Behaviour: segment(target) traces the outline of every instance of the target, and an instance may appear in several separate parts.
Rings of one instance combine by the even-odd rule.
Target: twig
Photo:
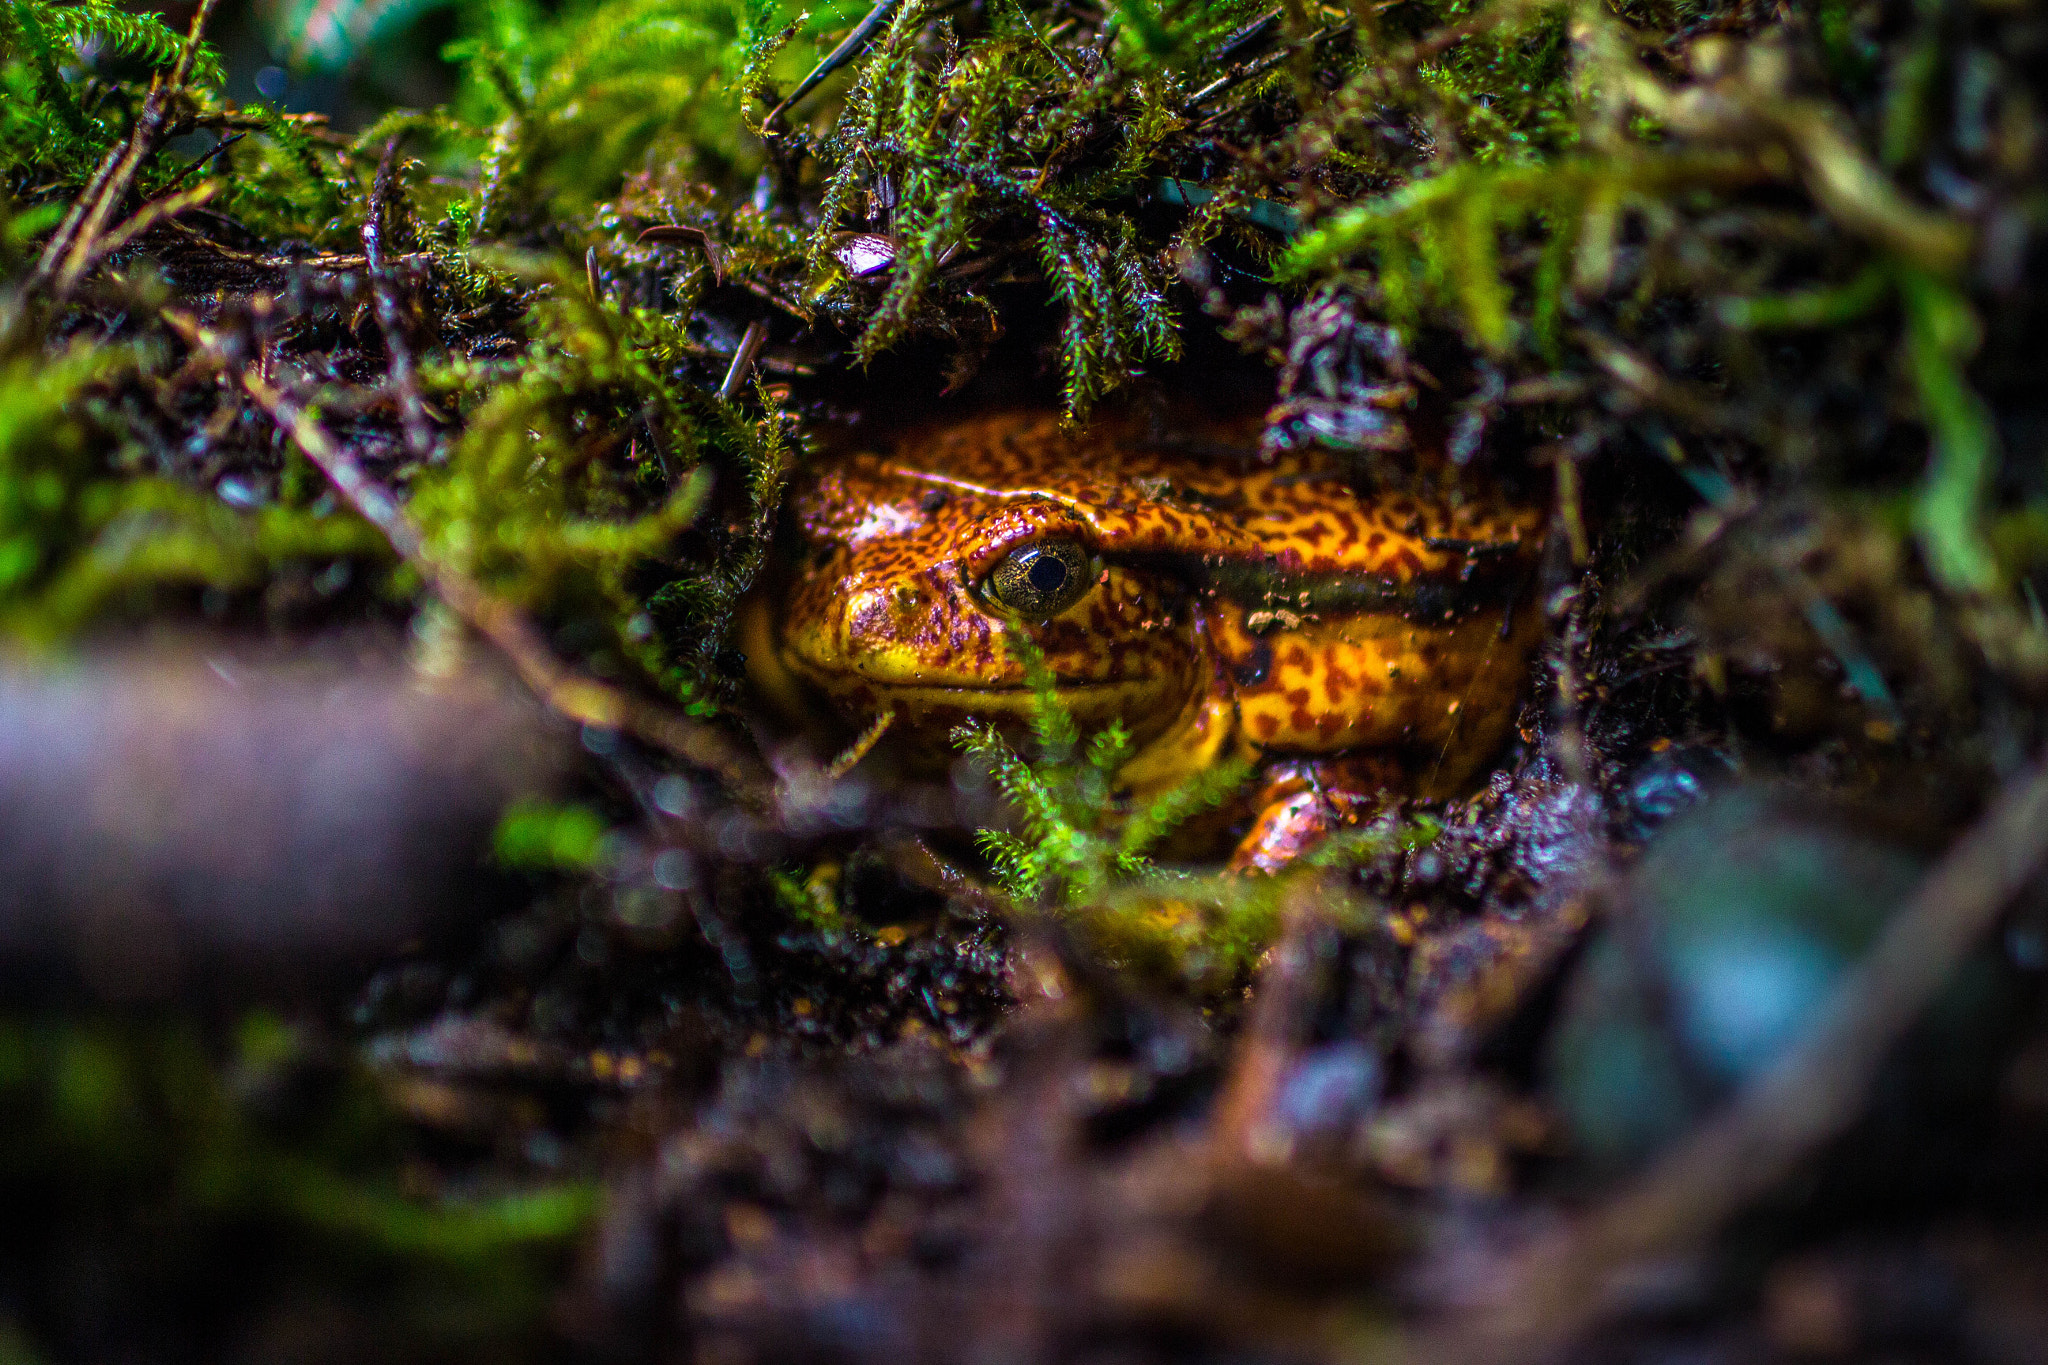
[[[621,731],[717,775],[735,794],[764,805],[772,799],[772,784],[749,756],[717,731],[565,666],[520,611],[429,551],[419,530],[395,498],[291,396],[227,354],[216,335],[188,315],[167,308],[162,316],[189,344],[215,358],[321,471],[349,505],[382,533],[398,555],[420,573],[432,593],[505,655],[530,691],[557,713],[589,727]]]
[[[825,774],[828,779],[837,780],[847,775],[880,741],[897,717],[894,709],[885,709],[861,733],[851,744],[826,767]]]
[[[122,162],[124,148],[117,146],[110,150],[46,243],[36,266],[24,284],[23,293],[32,293],[53,275],[64,258],[87,214],[97,202],[108,181]]]
[[[1265,56],[1216,78],[1189,96],[1187,102],[1190,108],[1198,106],[1230,87],[1266,73],[1298,54],[1301,48],[1289,48]],[[1301,47],[1308,47],[1349,30],[1353,26],[1348,22],[1320,27],[1309,35]],[[1213,121],[1213,115],[1203,120],[1204,124]]]
[[[1230,1068],[1216,1101],[1207,1142],[1208,1213],[1232,1244],[1248,1257],[1357,1270],[1385,1260],[1408,1241],[1404,1222],[1376,1190],[1336,1175],[1300,1147],[1301,1134],[1288,1123],[1280,1101],[1290,1073],[1311,1040],[1317,1006],[1329,978],[1329,937],[1341,917],[1344,892],[1329,879],[1301,876],[1287,892],[1279,938],[1267,955]]]
[[[1990,810],[1954,845],[1828,1001],[1823,1015],[1792,1050],[1724,1112],[1656,1163],[1647,1173],[1568,1232],[1526,1251],[1502,1278],[1497,1307],[1458,1331],[1418,1343],[1412,1358],[1445,1365],[1541,1359],[1599,1320],[1617,1271],[1647,1258],[1664,1257],[1703,1242],[1856,1119],[1871,1083],[1893,1047],[1999,918],[2007,903],[2048,864],[2048,756],[2008,783]]]
[[[204,183],[185,192],[163,196],[151,201],[116,228],[97,239],[87,267],[114,254],[151,229],[192,208],[197,207],[211,200],[221,187],[218,181]]]
[[[255,268],[283,271],[303,269],[332,273],[341,273],[365,270],[370,265],[367,256],[362,254],[340,255],[331,254],[305,257],[275,257],[240,251],[226,246],[180,223],[172,222],[168,225],[194,244],[205,247],[225,260]],[[411,269],[433,263],[434,258],[431,252],[414,252],[383,256],[385,270]]]
[[[472,853],[514,797],[550,789],[569,744],[517,688],[469,673],[427,690],[379,650],[316,664],[302,654],[195,644],[190,648],[139,647],[95,652],[91,669],[0,667],[0,981],[5,1008],[56,1003],[78,985],[118,1001],[284,1002],[313,987],[353,991],[365,965],[461,917],[446,888],[473,867]],[[307,779],[339,765],[352,775],[344,784]]]
[[[197,171],[211,161],[218,161],[231,146],[246,138],[247,133],[236,133],[231,136],[222,138],[214,148],[195,157],[176,173],[159,191],[159,200],[174,192]]]
[[[975,1126],[972,1149],[989,1178],[986,1203],[991,1221],[1002,1230],[1002,1255],[984,1260],[973,1319],[970,1355],[989,1360],[1026,1361],[1051,1359],[1076,1257],[1088,1254],[1093,1211],[1078,1170],[1083,1089],[1073,1080],[1085,1061],[1077,1010],[1068,998],[1055,997],[1036,1000],[1010,1030],[1018,1058],[1005,1100]]]
[[[729,401],[735,397],[751,372],[758,353],[767,340],[769,329],[766,322],[756,321],[749,324],[734,354],[728,371],[718,391],[719,399]]]
[[[768,355],[756,356],[755,367],[767,373],[776,375],[811,376],[817,373],[816,367],[784,358]],[[675,342],[675,350],[693,358],[710,360],[724,357],[724,353],[703,345],[686,340]]]
[[[1700,431],[1722,431],[1731,425],[1718,406],[1694,387],[1666,376],[1650,361],[1613,338],[1589,327],[1575,328],[1572,336],[1615,381],[1644,404],[1676,417]]]
[[[1275,7],[1236,30],[1213,52],[1211,60],[1217,63],[1230,63],[1263,45],[1278,30],[1283,14],[1283,8]]]
[[[1212,1160],[1225,1171],[1249,1162],[1261,1166],[1285,1159],[1286,1153],[1276,1151],[1269,1123],[1285,1070],[1301,1048],[1319,981],[1316,941],[1330,921],[1319,903],[1328,886],[1304,877],[1288,895],[1279,933],[1256,980],[1250,1012],[1230,1070],[1217,1100],[1211,1128]]]
[[[404,318],[396,288],[383,258],[388,204],[392,194],[399,138],[394,137],[386,146],[375,176],[362,235],[365,260],[373,291],[377,321],[388,351],[390,383],[397,396],[408,451],[417,460],[431,457],[434,437],[419,389]]]

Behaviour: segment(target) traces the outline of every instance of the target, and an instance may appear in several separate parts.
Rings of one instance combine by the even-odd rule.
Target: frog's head
[[[1107,553],[1104,533],[1081,509],[1044,491],[996,489],[859,456],[826,470],[798,501],[801,558],[780,612],[777,652],[783,665],[821,690],[856,724],[892,710],[899,729],[932,739],[969,718],[1001,722],[1028,715],[1035,703],[1011,635],[1020,633],[1042,652],[1062,697],[1084,728],[1120,717],[1139,739],[1164,729],[1196,685],[1198,651],[1185,594],[1170,579],[1121,567]]]

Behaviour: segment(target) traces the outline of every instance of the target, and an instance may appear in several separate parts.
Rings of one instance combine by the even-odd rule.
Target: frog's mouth
[[[876,696],[886,702],[919,703],[956,706],[965,709],[994,708],[1028,711],[1035,707],[1037,691],[1029,686],[947,685],[897,684],[867,680]],[[1158,690],[1155,679],[1140,679],[1130,681],[1090,682],[1055,680],[1053,693],[1071,707],[1146,696]]]
[[[1031,706],[1034,690],[1014,661],[992,665],[985,653],[977,659],[957,645],[944,652],[952,657],[934,658],[916,642],[907,645],[895,640],[849,644],[842,629],[782,631],[773,645],[786,669],[838,701],[859,703],[863,699],[960,708],[986,706],[1016,711]],[[1107,669],[1084,676],[1060,676],[1058,658],[1052,659],[1055,693],[1073,706],[1146,699],[1168,690],[1180,691],[1185,680],[1177,669],[1131,668],[1132,659],[1114,673]]]
[[[828,696],[841,712],[857,722],[870,721],[884,712],[895,713],[892,729],[899,738],[913,735],[951,750],[945,739],[959,724],[975,721],[1003,724],[1030,719],[1038,710],[1038,691],[1024,682],[900,680],[855,669],[825,669],[786,648],[782,656],[791,671]],[[1159,673],[1108,680],[1054,680],[1053,694],[1081,728],[1092,731],[1120,718],[1137,739],[1148,738],[1179,710],[1186,688],[1185,679]]]
[[[945,709],[961,713],[1007,712],[1025,714],[1036,710],[1038,692],[1029,685],[904,683],[861,675],[823,676],[813,670],[802,670],[814,683],[849,700],[865,702],[876,710],[894,708],[915,713]],[[1143,677],[1112,681],[1055,681],[1053,694],[1081,719],[1100,714],[1104,720],[1120,713],[1121,708],[1149,703],[1167,689],[1170,679]]]
[[[874,714],[893,713],[892,727],[899,741],[909,740],[913,748],[956,754],[952,735],[962,723],[979,722],[1010,732],[1019,731],[1039,713],[1039,692],[1027,686],[875,685],[856,709]],[[1149,677],[1111,682],[1057,682],[1053,694],[1083,732],[1093,732],[1119,720],[1137,743],[1154,739],[1181,710],[1184,688],[1171,687],[1165,678]]]

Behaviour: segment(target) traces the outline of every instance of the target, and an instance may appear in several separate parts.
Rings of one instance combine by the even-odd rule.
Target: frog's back
[[[1045,499],[1067,506],[1092,528],[1100,545],[1121,556],[1168,555],[1265,569],[1292,578],[1450,579],[1468,574],[1474,554],[1496,556],[1531,547],[1539,516],[1494,499],[1453,500],[1392,492],[1360,493],[1337,460],[1320,451],[1293,452],[1269,463],[1242,449],[1180,451],[1148,444],[1134,423],[1107,423],[1079,435],[1066,432],[1052,413],[1000,413],[929,428],[897,445],[888,456],[863,457],[866,472],[878,481],[957,489],[996,499]]]

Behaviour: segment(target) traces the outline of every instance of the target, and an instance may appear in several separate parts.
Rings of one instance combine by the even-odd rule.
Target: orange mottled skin
[[[1251,826],[1231,861],[1239,869],[1272,870],[1373,808],[1387,791],[1436,792],[1457,788],[1501,745],[1541,626],[1525,597],[1540,515],[1499,501],[1358,493],[1329,456],[1307,451],[1264,465],[1155,451],[1116,427],[1070,436],[1049,413],[1002,413],[924,430],[883,453],[846,454],[819,467],[797,496],[801,556],[779,608],[764,606],[749,650],[759,673],[795,674],[857,724],[893,710],[895,735],[944,753],[943,732],[968,718],[1002,721],[1026,714],[1032,698],[1004,632],[1021,628],[1043,652],[1065,699],[1086,727],[1121,717],[1138,743],[1118,782],[1138,799],[1230,755],[1254,758],[1261,775]],[[995,605],[986,588],[991,569],[1020,546],[1058,538],[1085,546],[1094,580],[1084,596],[1048,620],[1026,620]]]

